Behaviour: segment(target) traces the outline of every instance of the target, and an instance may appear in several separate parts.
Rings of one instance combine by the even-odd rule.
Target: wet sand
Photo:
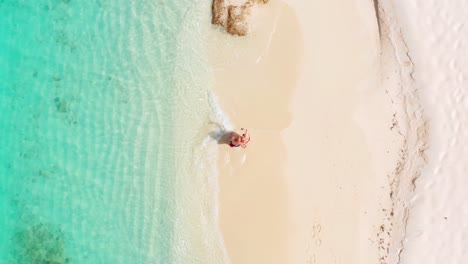
[[[222,32],[217,32],[212,61],[215,68],[216,90],[221,106],[238,130],[242,127],[249,128],[253,140],[246,149],[232,149],[225,145],[220,147],[220,224],[223,235],[232,263],[288,263],[289,255],[291,217],[288,191],[284,172],[287,158],[286,148],[279,133],[291,123],[290,99],[294,91],[300,65],[302,47],[298,24],[292,10],[282,2],[274,1],[258,10],[254,17],[258,23],[254,32],[246,38],[231,37]]]

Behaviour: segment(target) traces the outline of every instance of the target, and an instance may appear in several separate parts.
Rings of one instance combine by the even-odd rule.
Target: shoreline
[[[290,9],[282,1],[273,1],[255,9],[252,18],[254,22],[253,30],[247,37],[241,38],[231,36],[222,31],[213,30],[209,48],[212,52],[211,60],[215,73],[215,92],[224,111],[237,129],[247,127],[254,138],[247,149],[232,149],[225,145],[219,146],[219,222],[225,245],[232,263],[289,263],[289,231],[291,224],[286,184],[283,172],[286,149],[281,138],[280,131],[288,126],[291,121],[289,110],[289,100],[292,95],[300,61],[301,43],[297,23]]]

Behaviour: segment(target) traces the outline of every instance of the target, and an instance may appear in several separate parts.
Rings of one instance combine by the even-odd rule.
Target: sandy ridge
[[[415,85],[413,75],[415,67],[400,29],[393,13],[393,6],[391,1],[374,1],[380,36],[381,54],[381,83],[392,102],[395,111],[393,117],[391,130],[399,135],[400,152],[393,173],[388,175],[389,185],[387,190],[390,198],[388,204],[382,209],[384,216],[377,237],[379,244],[379,263],[400,263],[400,258],[404,248],[404,242],[406,238],[406,228],[410,212],[410,200],[416,188],[416,180],[420,176],[426,161],[425,152],[428,147],[428,127],[418,95],[418,90]]]
[[[468,234],[468,209],[466,188],[468,181],[466,173],[468,169],[468,114],[468,98],[467,93],[468,59],[466,52],[468,48],[468,32],[466,11],[468,7],[468,2],[463,0],[447,1],[427,1],[421,0],[411,1],[393,0],[394,12],[401,26],[402,31],[412,57],[416,65],[415,72],[415,84],[419,89],[419,95],[424,108],[430,129],[430,147],[426,153],[428,162],[417,182],[417,188],[411,200],[411,206],[407,229],[407,238],[404,242],[404,250],[401,255],[401,263],[425,263],[429,264],[450,263],[468,263],[468,255],[466,250]]]

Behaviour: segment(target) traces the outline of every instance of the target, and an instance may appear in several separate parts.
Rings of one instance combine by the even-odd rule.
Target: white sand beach
[[[466,191],[468,166],[468,96],[467,92],[468,58],[466,51],[468,47],[468,37],[467,18],[468,2],[462,0],[433,2],[419,0],[410,2],[398,0],[394,2],[395,18],[401,26],[401,33],[407,45],[409,54],[414,64],[414,87],[418,91],[427,121],[428,135],[427,150],[425,154],[426,165],[415,182],[414,191],[407,199],[409,211],[406,232],[402,245],[400,263],[468,263],[467,243],[468,235],[468,195]]]
[[[466,80],[462,67],[467,60],[455,57],[467,42],[463,39],[457,41],[454,35],[463,32],[464,25],[447,17],[454,10],[442,9],[449,26],[438,20],[425,21],[424,15],[412,17],[418,7],[403,1],[388,1],[340,0],[326,1],[272,0],[269,4],[257,8],[253,16],[253,31],[246,37],[234,37],[213,26],[209,48],[212,52],[211,61],[216,81],[216,93],[223,109],[237,128],[246,127],[250,129],[252,141],[247,149],[233,149],[220,144],[219,176],[220,186],[220,226],[231,263],[416,263],[425,258],[427,263],[445,263],[442,257],[449,257],[451,249],[435,242],[430,249],[424,246],[439,235],[450,245],[459,249],[448,263],[464,263],[466,259],[461,246],[466,236],[465,221],[456,210],[466,211],[462,190],[464,165],[457,165],[456,157],[465,155],[466,132],[461,121],[465,116],[463,110],[467,103],[461,88]],[[442,46],[454,41],[451,53],[429,60],[428,55],[439,38]],[[457,175],[458,188],[452,183],[439,187],[441,179],[433,180],[433,175]],[[420,3],[429,17],[435,17],[436,4]],[[443,63],[453,75],[435,74],[438,63]],[[465,230],[457,236],[455,227],[442,235],[449,221]],[[458,88],[448,91],[437,88],[443,82]],[[429,252],[443,248],[439,258],[431,258]],[[445,100],[438,109],[433,92]],[[442,209],[451,201],[457,202],[457,209]],[[424,22],[426,28],[421,39],[416,31]],[[443,123],[445,113],[452,117],[454,123]],[[447,26],[454,36],[441,36]],[[437,206],[437,211],[428,214],[431,206]],[[442,159],[449,159],[446,170]],[[430,28],[439,24],[434,34]],[[456,149],[455,154],[450,154],[449,148]],[[453,4],[453,9],[464,7]],[[431,75],[433,82],[425,81]]]

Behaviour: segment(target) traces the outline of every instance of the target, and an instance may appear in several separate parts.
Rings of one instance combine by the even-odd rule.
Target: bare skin
[[[235,132],[231,132],[229,142],[231,147],[239,147],[246,148],[250,140],[250,134],[249,134],[247,129],[245,129],[244,133],[241,135]],[[244,130],[244,128],[241,128],[241,130]]]

